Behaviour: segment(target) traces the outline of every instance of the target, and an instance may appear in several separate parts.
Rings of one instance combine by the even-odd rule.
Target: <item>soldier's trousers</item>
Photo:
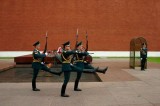
[[[86,72],[93,73],[97,71],[96,68],[95,68],[91,65],[87,63],[84,63],[84,67],[83,72]]]
[[[83,71],[85,72],[89,72],[94,73],[95,72],[104,73],[104,71],[108,69],[107,67],[103,69],[99,69],[99,67],[94,68],[93,66],[87,63],[84,63],[84,67]]]
[[[74,90],[78,88],[79,81],[81,77],[82,73],[82,71],[78,72],[77,73],[77,77],[75,81]]]
[[[65,91],[70,78],[70,75],[71,71],[74,72],[78,72],[76,73],[81,72],[82,72],[82,69],[74,65],[71,65],[71,69],[73,69],[69,71],[64,71],[64,80],[61,90],[61,95],[65,94]],[[80,79],[81,75],[81,73],[80,73],[76,75],[78,75],[78,77],[76,78]],[[78,81],[79,83],[79,80]],[[77,86],[78,86],[78,85],[77,84]]]
[[[142,58],[141,63],[141,70],[144,70],[145,69],[146,59],[147,58]]]
[[[70,77],[70,71],[64,71],[64,80],[61,90],[61,95],[64,95],[65,93],[66,87],[69,81]]]
[[[87,63],[84,63],[84,69],[95,69],[93,66]]]
[[[43,65],[41,65],[41,68],[34,68],[32,82],[32,89],[35,89],[36,87],[36,79],[39,72],[39,70],[43,70],[52,74],[58,75],[62,72],[52,72],[47,66]]]
[[[72,71],[77,72],[77,77],[75,81],[74,89],[77,89],[78,87],[79,81],[81,77],[83,71],[83,67],[79,67],[75,65],[74,65],[70,68],[72,68]]]
[[[35,89],[36,87],[36,79],[39,72],[39,69],[34,69],[33,73],[32,84],[32,89]]]

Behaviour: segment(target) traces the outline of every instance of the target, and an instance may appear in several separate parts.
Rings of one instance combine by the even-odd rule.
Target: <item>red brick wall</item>
[[[138,36],[143,36],[148,42],[149,46],[149,50],[156,51],[160,50],[159,42],[160,42],[160,0],[0,0],[0,51],[9,51],[7,50],[19,51],[32,50],[32,44],[39,39],[42,43],[42,47],[44,47],[45,39],[43,35],[48,31],[48,44],[49,49],[55,49],[61,44],[65,41],[70,40],[72,43],[72,47],[75,43],[75,39],[76,29],[79,28],[79,40],[85,41],[85,31],[88,30],[89,40],[89,50],[93,50],[97,51],[101,50],[112,51],[118,51],[129,50],[129,44],[131,39]]]

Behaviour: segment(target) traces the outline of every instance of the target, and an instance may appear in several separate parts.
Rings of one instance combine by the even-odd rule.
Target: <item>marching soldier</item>
[[[39,50],[40,48],[40,42],[38,41],[34,44],[32,45],[36,48],[33,50],[33,57],[32,68],[34,69],[33,73],[32,84],[32,90],[35,91],[39,91],[41,90],[36,87],[36,79],[39,72],[39,70],[43,70],[53,74],[58,75],[60,76],[62,72],[53,72],[50,70],[51,64],[48,64],[48,66],[44,65],[44,63],[42,61],[43,58],[47,56],[45,54],[41,54]]]
[[[90,53],[87,52],[84,52],[83,49],[82,42],[78,42],[80,43],[77,43],[76,47],[77,47],[78,54],[76,54],[76,60],[74,61],[77,67],[81,68],[81,71],[77,71],[77,77],[75,81],[74,90],[75,91],[82,91],[82,90],[78,88],[79,81],[81,77],[84,67],[84,56],[86,56]]]
[[[97,72],[105,74],[106,70],[107,72],[108,67],[102,70],[100,70],[97,68],[92,67],[92,66],[87,64],[87,66],[85,60],[84,62],[84,57],[88,55],[89,55],[89,53],[84,51],[84,49],[82,43],[83,42],[78,42],[80,43],[76,43],[78,44],[76,45],[78,53],[76,54],[76,58],[75,62],[76,66],[82,69],[82,70],[77,72],[77,77],[75,81],[74,90],[76,91],[80,91],[82,90],[78,88],[79,81],[81,77],[83,71],[84,72],[91,72],[92,73]],[[87,68],[85,68],[86,65]]]
[[[147,58],[147,50],[145,42],[144,44],[143,42],[142,47],[140,51],[141,63],[141,70],[144,70],[145,68],[145,66]]]
[[[61,96],[64,97],[68,97],[70,96],[66,94],[65,91],[70,78],[70,72],[73,71],[82,71],[82,69],[78,67],[77,67],[71,63],[71,58],[72,54],[76,54],[77,52],[76,51],[72,51],[70,48],[70,42],[69,41],[65,43],[64,42],[63,47],[64,49],[61,55],[62,61],[62,72],[64,72],[64,80],[61,90]]]

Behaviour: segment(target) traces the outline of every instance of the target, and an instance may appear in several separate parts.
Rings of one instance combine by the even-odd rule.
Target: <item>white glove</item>
[[[48,54],[46,51],[45,55],[47,56]]]
[[[77,49],[75,52],[78,53]]]

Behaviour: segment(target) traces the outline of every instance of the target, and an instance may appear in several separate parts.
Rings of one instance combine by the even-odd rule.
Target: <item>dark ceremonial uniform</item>
[[[78,88],[79,81],[81,77],[84,67],[84,56],[87,56],[89,54],[86,52],[82,52],[77,50],[78,52],[76,55],[76,60],[74,62],[77,67],[81,68],[81,71],[77,71],[77,76],[75,81],[74,90],[76,91],[80,91],[82,90]],[[80,46],[81,44],[82,46],[82,42],[78,42],[80,43],[77,43],[76,47]]]
[[[78,88],[79,81],[81,77],[83,71],[86,72],[92,72],[90,73],[98,72],[105,73],[106,69],[101,71],[102,70],[98,70],[98,68],[91,67],[90,65],[85,65],[90,68],[86,69],[84,69],[85,64],[84,61],[84,57],[88,55],[89,55],[89,53],[85,51],[84,52],[80,51],[78,51],[78,53],[76,55],[75,65],[80,68],[82,69],[82,71],[78,71],[77,73],[77,77],[75,81],[74,90],[76,91],[80,91],[82,90]],[[82,45],[82,42],[78,42],[80,43],[77,43],[76,47],[78,47]]]
[[[84,69],[95,69],[93,66],[85,61],[84,62]],[[98,67],[97,68],[98,70]]]
[[[80,68],[82,68],[80,69],[82,70],[77,72],[77,77],[75,81],[74,90],[76,91],[80,91],[82,90],[78,88],[79,81],[81,77],[82,73],[84,69],[84,56],[87,56],[89,54],[86,52],[80,52],[79,50],[77,55],[76,53],[76,58],[75,65]],[[94,70],[89,70],[92,71]]]
[[[52,72],[47,66],[40,62],[43,60],[41,59],[47,56],[44,54],[42,54],[38,51],[40,50],[34,49],[33,51],[33,55],[32,53],[33,57],[32,68],[34,69],[33,74],[32,83],[32,87],[33,91],[40,91],[40,90],[36,88],[36,79],[39,72],[39,70],[43,70],[51,73],[56,75],[60,75],[62,73],[60,72],[56,73],[58,72]],[[41,43],[37,42],[32,46],[36,46]]]
[[[147,48],[141,48],[140,54],[141,60],[141,70],[144,70],[145,68],[145,66],[147,58]]]
[[[84,60],[85,56],[89,55],[89,53],[85,51],[81,52],[81,51],[78,51],[78,54],[76,54],[76,60],[73,62],[76,63],[76,66],[81,68],[81,69],[83,69],[84,72],[88,71],[88,72],[95,72],[96,71],[96,68],[92,67],[91,65],[88,64],[86,64],[87,62]],[[82,45],[82,42],[79,42],[77,43],[76,47],[78,47],[79,46]],[[88,69],[88,70],[84,70],[84,69]],[[98,69],[98,68],[97,69]],[[90,69],[90,70],[89,70]]]
[[[62,61],[62,72],[64,72],[64,80],[61,90],[61,96],[64,97],[68,97],[70,96],[65,94],[66,87],[69,81],[70,77],[70,72],[73,71],[82,71],[82,69],[78,67],[74,66],[76,65],[71,64],[71,56],[72,54],[76,54],[76,52],[74,51],[66,51],[64,50],[61,55]],[[70,44],[70,42],[67,42],[63,44],[64,46],[65,48],[65,46]]]

